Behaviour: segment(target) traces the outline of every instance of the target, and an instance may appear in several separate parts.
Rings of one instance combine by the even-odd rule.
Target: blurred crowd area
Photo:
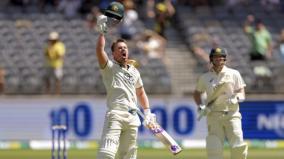
[[[0,25],[1,43],[1,52],[0,56],[3,80],[1,80],[1,92],[5,94],[105,94],[105,89],[102,81],[95,54],[96,42],[98,33],[95,29],[97,17],[102,14],[111,1],[85,0],[10,0],[8,1],[1,1]],[[125,10],[123,21],[116,27],[109,30],[106,36],[107,43],[106,52],[111,55],[110,44],[118,38],[122,38],[128,41],[131,59],[136,60],[141,69],[141,73],[147,91],[151,94],[167,94],[171,93],[171,79],[164,63],[164,54],[167,42],[164,31],[175,11],[174,4],[170,1],[140,1],[124,0],[119,2],[123,3]],[[152,81],[153,79],[161,82],[158,84]],[[63,64],[63,68],[59,67]],[[57,54],[54,52],[61,52]]]
[[[227,49],[229,55],[227,64],[232,67],[239,70],[243,76],[247,86],[247,93],[273,93],[271,94],[283,93],[283,71],[283,42],[284,24],[282,20],[284,17],[284,1],[276,0],[248,0],[206,1],[188,1],[191,7],[181,6],[177,9],[178,20],[182,20],[180,26],[184,33],[184,37],[191,51],[198,60],[200,67],[206,70],[210,67],[208,53],[211,48],[222,47]]]
[[[284,1],[280,0],[116,0],[124,4],[125,10],[124,20],[115,28],[111,28],[107,36],[107,52],[111,54],[110,47],[111,43],[118,37],[125,38],[128,42],[131,58],[138,62],[146,91],[150,94],[171,94],[175,83],[180,81],[174,81],[167,62],[167,58],[165,53],[169,47],[179,47],[170,39],[174,38],[167,34],[169,29],[177,30],[176,36],[180,37],[189,50],[185,53],[192,54],[195,62],[193,67],[183,71],[193,70],[191,76],[197,77],[210,67],[208,55],[210,49],[216,47],[225,47],[229,52],[228,65],[239,70],[242,74],[247,84],[248,92],[257,93],[284,93],[283,71],[284,53]],[[100,74],[95,54],[96,41],[98,34],[95,30],[96,18],[103,13],[105,9],[112,0],[1,0],[0,5],[1,10],[0,15],[0,68],[0,92],[6,94],[106,94]],[[60,80],[60,90],[56,89],[57,85],[51,82],[51,91],[47,91],[45,79],[46,75],[46,58],[44,51],[48,44],[50,32],[58,33],[58,40],[65,45],[66,51],[62,59],[64,62],[62,76]],[[259,22],[261,32],[257,32]],[[194,85],[194,80],[187,85]]]

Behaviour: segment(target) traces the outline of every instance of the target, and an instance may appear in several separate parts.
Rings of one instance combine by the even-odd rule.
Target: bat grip
[[[199,122],[203,116],[204,115],[199,114],[198,118],[197,119]]]

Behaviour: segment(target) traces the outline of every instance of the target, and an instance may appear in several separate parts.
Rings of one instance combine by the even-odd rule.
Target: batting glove
[[[228,103],[230,104],[234,104],[233,105],[238,103],[239,101],[237,96],[235,95],[234,95],[228,99]]]
[[[144,113],[145,117],[143,123],[143,125],[149,127],[149,125],[155,125],[156,121],[156,115],[150,112],[152,111],[149,109],[144,109]]]
[[[199,119],[197,120],[200,120],[203,116],[207,116],[210,112],[211,111],[210,108],[206,107],[206,105],[202,104],[198,106]]]
[[[103,15],[101,15],[97,17],[97,21],[96,28],[97,31],[102,34],[106,34],[108,30],[107,23],[107,16]]]

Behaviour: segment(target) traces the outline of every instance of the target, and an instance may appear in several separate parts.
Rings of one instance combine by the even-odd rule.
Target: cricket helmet
[[[209,57],[210,61],[212,61],[213,56],[221,56],[225,58],[225,60],[227,56],[227,52],[226,49],[217,47],[218,48],[215,48],[211,49]]]
[[[114,2],[110,3],[106,10],[105,9],[104,15],[108,17],[114,18],[120,21],[124,16],[124,7],[121,3],[117,2]]]

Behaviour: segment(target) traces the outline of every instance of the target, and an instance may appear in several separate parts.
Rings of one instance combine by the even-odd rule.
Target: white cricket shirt
[[[207,99],[206,103],[211,102],[209,101],[208,101],[214,93],[214,88],[219,84],[224,82],[229,83],[228,86],[223,89],[221,95],[218,96],[218,98],[211,107],[212,111],[239,111],[239,104],[231,105],[228,104],[228,100],[234,93],[235,95],[235,91],[245,87],[246,85],[243,80],[240,74],[237,70],[224,66],[220,73],[218,74],[212,69],[206,73],[201,76],[198,80],[196,88],[196,90],[203,93],[204,91],[207,95]]]
[[[131,108],[132,109],[138,109],[137,104],[136,88],[142,87],[143,83],[139,72],[134,66],[130,65],[129,64],[127,68],[122,67],[118,64],[109,60],[108,61],[105,68],[101,70],[102,75],[104,84],[106,88],[107,94],[107,105],[109,109],[114,110],[123,110],[127,111]]]

